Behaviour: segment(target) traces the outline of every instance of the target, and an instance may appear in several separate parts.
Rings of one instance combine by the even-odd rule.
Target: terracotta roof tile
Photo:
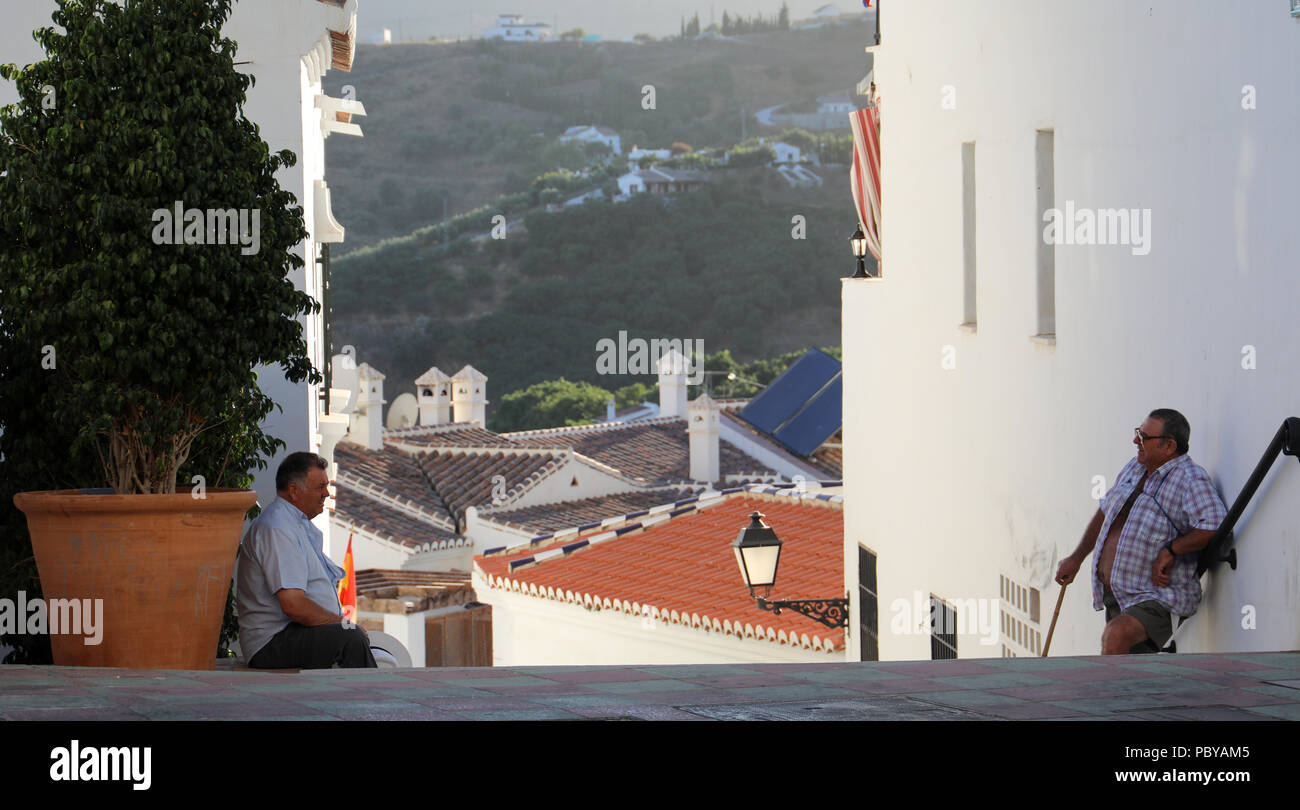
[[[449,425],[429,426],[418,426],[385,430],[384,435],[385,441],[415,448],[432,447],[514,447],[519,446],[509,439],[471,423],[454,423]]]
[[[751,493],[739,493],[643,530],[594,531],[542,550],[527,547],[498,556],[476,556],[475,563],[491,586],[600,609],[613,609],[707,630],[830,652],[844,649],[844,629],[833,629],[788,610],[779,615],[759,609],[744,587],[730,545],[754,511],[761,511],[784,542],[775,599],[832,598],[843,595],[843,513],[837,502]]]
[[[507,498],[531,485],[552,472],[562,459],[559,454],[540,452],[465,452],[450,450],[435,450],[418,456],[418,467],[424,472],[458,524],[463,520],[464,510],[470,506],[484,506],[492,503],[494,488],[499,493],[494,477],[501,476]]]
[[[831,474],[834,479],[843,479],[843,468],[842,429],[834,434],[831,438],[810,456],[809,461],[819,468]]]
[[[350,486],[345,480],[336,481],[337,494],[333,519],[344,527],[350,525],[414,550],[424,550],[431,545],[461,545],[467,542],[453,531],[449,525],[438,525],[438,519],[435,515],[419,516],[379,501]]]
[[[624,515],[675,501],[693,494],[693,489],[657,489],[614,494],[552,504],[501,511],[489,511],[482,514],[485,520],[517,526],[541,533],[565,529]]]
[[[689,442],[684,418],[660,418],[626,423],[501,434],[517,444],[536,447],[565,447],[617,470],[631,479],[649,484],[665,484],[689,479]],[[720,443],[720,468],[722,476],[741,475],[763,478],[775,476],[775,472],[722,439]]]
[[[431,485],[412,455],[394,447],[386,446],[381,451],[373,451],[355,443],[344,441],[335,447],[334,459],[338,466],[339,482],[347,480],[345,476],[354,478],[359,482],[379,489],[392,496],[408,501],[451,522],[453,518],[445,503]]]

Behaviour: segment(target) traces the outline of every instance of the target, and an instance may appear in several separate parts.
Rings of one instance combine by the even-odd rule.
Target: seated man
[[[323,553],[323,535],[309,520],[322,512],[329,486],[325,460],[312,452],[295,452],[285,458],[276,473],[277,496],[252,524],[243,540],[238,566],[237,604],[241,647],[249,667],[270,669],[283,668],[377,667],[364,629],[344,620],[336,589],[345,572]]]

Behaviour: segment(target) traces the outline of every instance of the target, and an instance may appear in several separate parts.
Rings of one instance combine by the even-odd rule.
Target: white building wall
[[[526,532],[495,524],[491,522],[490,516],[482,516],[477,519],[469,522],[465,533],[473,542],[473,554],[480,554],[489,549],[519,546],[538,534],[534,532]]]
[[[473,557],[476,552],[471,545],[460,546],[430,550],[412,554],[402,568],[408,570],[445,572],[450,571],[468,572],[472,569]]]
[[[412,555],[409,549],[341,524],[332,524],[334,531],[325,533],[327,537],[332,536],[338,538],[336,562],[341,566],[346,553],[349,535],[351,535],[355,570],[362,570],[374,568],[392,570],[404,568]]]
[[[472,581],[478,600],[493,605],[493,666],[635,665],[729,663],[833,662],[846,660],[844,653],[822,652],[682,627],[611,610],[590,611],[583,607],[489,588],[476,571]]]
[[[720,420],[720,438],[774,471],[782,481],[795,481],[797,476],[802,476],[807,486],[815,488],[822,479],[828,477],[828,473],[822,472],[812,465],[795,459],[792,455],[779,453],[757,439],[747,430],[724,418]]]
[[[573,458],[569,457],[559,469],[531,488],[509,505],[510,509],[553,504],[568,501],[634,491],[639,489],[630,482]],[[508,482],[506,486],[511,487],[519,482]],[[578,483],[573,485],[575,477]]]
[[[918,590],[948,598],[998,598],[1001,572],[1043,589],[1041,631],[1045,636],[1058,590],[1052,579],[1058,560],[1073,550],[1095,509],[1094,475],[1108,486],[1133,453],[1132,430],[1155,407],[1177,407],[1192,423],[1191,457],[1210,471],[1229,506],[1283,418],[1300,412],[1300,381],[1292,367],[1300,348],[1291,290],[1300,242],[1295,220],[1300,179],[1300,25],[1284,4],[1181,2],[1072,4],[1004,1],[975,5],[886,3],[874,68],[882,100],[883,278],[843,283],[844,402],[871,405],[845,408],[846,584],[856,593],[858,542],[879,553],[881,658],[929,658],[928,636],[890,634],[891,603]],[[1239,526],[1241,564],[1209,577],[1209,597],[1178,644],[1181,651],[1297,649],[1300,645],[1300,534],[1290,506],[1300,499],[1300,469],[1286,457]],[[1151,208],[1151,253],[1137,256],[1126,245],[1056,247],[1056,342],[1035,341],[1035,249],[1043,228],[1035,209],[1035,130],[1054,129],[1056,206]],[[963,332],[961,151],[964,141],[976,142],[978,330]],[[1051,653],[1096,655],[1104,619],[1091,609],[1089,559],[1066,595]],[[961,655],[999,654],[962,634]],[[1243,369],[1243,346],[1257,350],[1257,369]],[[1242,629],[1242,610],[1257,610],[1257,630]],[[1255,87],[1257,107],[1243,110],[1244,85]],[[957,91],[955,110],[939,104],[948,85]]]

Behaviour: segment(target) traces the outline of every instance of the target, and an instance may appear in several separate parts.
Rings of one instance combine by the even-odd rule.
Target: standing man
[[[1196,574],[1198,552],[1208,544],[1227,512],[1207,472],[1187,455],[1190,427],[1183,414],[1171,409],[1156,409],[1135,431],[1136,457],[1126,464],[1087,528],[1077,549],[1060,563],[1055,581],[1063,587],[1071,582],[1090,552],[1096,551],[1092,577],[1094,611],[1106,608],[1106,623],[1101,640],[1102,654],[1155,653],[1164,647],[1173,631],[1172,614],[1186,617],[1196,613],[1202,592]]]
[[[295,452],[285,458],[276,473],[277,496],[254,521],[243,541],[238,567],[237,603],[241,646],[249,667],[270,669],[283,668],[377,667],[364,629],[344,620],[336,589],[345,572],[323,553],[323,535],[310,521],[322,512],[330,491],[325,460],[312,452]]]

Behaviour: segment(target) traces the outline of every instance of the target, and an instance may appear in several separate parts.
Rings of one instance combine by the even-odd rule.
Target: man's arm
[[[1082,563],[1095,547],[1096,542],[1105,518],[1103,511],[1099,508],[1093,517],[1085,531],[1078,546],[1074,552],[1062,560],[1059,566],[1055,581],[1062,586],[1067,585],[1073,581]]]
[[[1171,580],[1170,573],[1176,555],[1190,554],[1198,552],[1207,546],[1217,530],[1193,529],[1170,542],[1175,554],[1170,554],[1167,547],[1161,549],[1153,563],[1152,574],[1153,584],[1161,587],[1168,586]]]
[[[1173,562],[1176,555],[1194,554],[1206,547],[1227,515],[1227,509],[1207,473],[1195,466],[1192,478],[1182,497],[1182,508],[1190,519],[1191,526],[1200,528],[1192,528],[1172,541],[1173,556],[1167,547],[1161,549],[1152,563],[1152,583],[1161,587],[1170,585]]]
[[[299,624],[308,627],[339,623],[344,620],[344,616],[333,612],[322,607],[306,596],[305,591],[301,589],[291,588],[285,588],[275,592],[282,610],[290,619]]]

